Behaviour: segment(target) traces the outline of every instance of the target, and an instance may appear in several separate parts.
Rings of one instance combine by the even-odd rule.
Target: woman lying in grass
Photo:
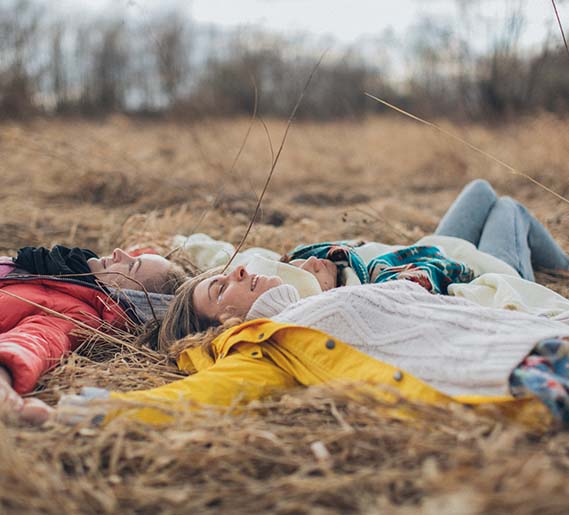
[[[177,340],[163,341],[163,348],[176,356],[179,367],[192,375],[184,379],[154,389],[122,393],[97,391],[97,397],[146,403],[149,407],[125,409],[131,415],[148,422],[162,422],[170,419],[161,411],[183,411],[196,405],[229,406],[262,398],[290,388],[342,381],[355,381],[393,389],[404,398],[419,402],[445,404],[454,401],[473,405],[489,403],[511,405],[517,398],[531,396],[539,398],[559,421],[569,422],[569,397],[567,391],[569,363],[569,326],[564,323],[514,311],[482,307],[464,299],[432,294],[413,282],[401,281],[337,288],[301,300],[294,286],[280,284],[280,278],[251,276],[241,267],[227,276],[223,298],[234,307],[252,302],[244,322],[232,327],[234,320],[221,327],[207,329],[208,316],[223,319],[225,303],[221,301],[218,314],[198,312],[204,333]],[[67,400],[63,404],[73,404],[73,410],[90,406],[91,392]],[[184,286],[178,294],[177,305],[192,304],[190,287]],[[215,300],[219,289],[214,282],[209,294]],[[185,311],[184,316],[191,318],[193,311]],[[188,319],[185,328],[197,323]]]
[[[413,253],[404,248],[374,243],[341,244],[335,243],[321,243],[301,246],[285,256],[284,260],[315,274],[323,291],[340,285],[376,282],[397,278],[415,280],[434,293],[446,293],[447,284],[470,282],[469,272],[477,276],[488,272],[519,276],[530,281],[535,281],[534,269],[556,269],[569,270],[569,258],[546,229],[523,205],[508,197],[498,197],[488,182],[483,180],[476,180],[467,185],[444,216],[434,234],[421,239],[413,248]]]
[[[497,273],[513,277],[521,277],[530,281],[534,281],[534,268],[569,270],[569,258],[539,221],[522,205],[508,197],[498,197],[487,181],[477,180],[467,185],[443,218],[433,235],[421,239],[413,247],[432,247],[408,253],[403,247],[372,242],[341,242],[319,243],[300,246],[282,259],[312,273],[319,282],[313,278],[310,284],[298,284],[302,295],[326,290],[333,287],[385,279],[402,273],[423,283],[433,292],[444,293],[450,279],[455,283],[469,280],[469,270],[478,276],[488,273]],[[199,262],[202,269],[226,264],[234,249],[229,243],[216,241],[204,235],[193,235],[188,238],[178,237],[193,262]],[[233,262],[247,264],[247,271],[261,275],[280,275],[279,267],[260,258],[251,262],[250,248],[245,256],[241,252]],[[445,264],[451,265],[448,260],[465,265],[462,269],[455,265],[445,268]],[[294,281],[297,277],[290,273],[282,279]],[[443,281],[436,284],[437,274],[440,269]],[[436,281],[432,285],[422,279],[421,275]],[[269,259],[279,259],[273,252]],[[445,277],[447,270],[452,276]],[[385,268],[392,269],[384,273]]]
[[[57,246],[52,249],[28,247],[20,249],[16,258],[3,258],[0,263],[0,375],[0,406],[3,410],[18,413],[24,418],[33,418],[38,414],[33,399],[24,400],[21,396],[33,390],[42,374],[58,364],[61,358],[81,343],[81,338],[72,333],[81,323],[84,328],[126,328],[130,325],[145,322],[149,309],[147,296],[136,292],[142,290],[171,295],[186,277],[181,268],[160,256],[145,254],[133,257],[117,247],[110,256],[100,258],[90,250]]]

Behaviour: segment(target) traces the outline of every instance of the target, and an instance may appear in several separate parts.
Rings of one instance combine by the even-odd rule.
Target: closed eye
[[[128,268],[129,274],[134,271],[134,273],[138,272],[142,263],[141,262],[140,258],[138,258],[138,259],[130,263]],[[138,265],[136,268],[134,267],[137,265]]]
[[[225,290],[225,285],[221,285],[218,292],[217,297],[217,302],[219,303],[222,298],[224,290]]]

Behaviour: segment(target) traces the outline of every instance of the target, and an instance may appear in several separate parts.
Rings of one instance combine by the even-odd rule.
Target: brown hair
[[[187,280],[176,290],[174,298],[170,304],[162,321],[150,323],[141,337],[141,342],[157,350],[167,353],[169,348],[173,343],[190,335],[203,332],[209,328],[220,325],[218,321],[200,317],[194,309],[194,292],[196,288],[202,281],[219,273],[221,269],[212,269]]]
[[[152,287],[149,291],[162,294],[174,295],[187,279],[188,275],[181,266],[174,262],[170,262],[170,265],[164,278]]]
[[[190,334],[181,339],[171,342],[165,349],[161,349],[172,359],[177,359],[182,351],[188,349],[201,347],[211,358],[215,357],[213,353],[212,346],[213,341],[222,333],[226,330],[243,322],[242,318],[233,317],[216,326],[211,326],[204,331],[194,334]]]

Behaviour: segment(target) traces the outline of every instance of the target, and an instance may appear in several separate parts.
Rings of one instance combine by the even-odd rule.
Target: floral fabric
[[[532,394],[538,397],[548,408],[556,419],[569,426],[569,338],[549,338],[538,343],[534,349],[512,373],[510,377],[510,388],[514,396],[520,396]]]

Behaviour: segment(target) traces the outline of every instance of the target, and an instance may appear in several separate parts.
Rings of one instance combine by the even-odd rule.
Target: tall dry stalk
[[[555,0],[552,0],[552,3],[555,14],[557,21],[561,34],[567,54],[568,54],[569,57],[569,48],[565,35],[563,27],[557,7]]]
[[[568,204],[569,204],[569,199],[554,191],[526,173],[520,171],[498,158],[474,145],[457,135],[446,130],[434,123],[423,119],[404,110],[378,97],[364,91],[366,96],[382,104],[391,109],[432,128],[445,135],[465,145],[472,150],[495,162],[515,175],[520,176],[525,178],[554,196]]]
[[[224,268],[223,273],[226,271],[241,249],[245,242],[256,219],[260,209],[262,201],[264,197],[272,178],[281,154],[284,148],[289,131],[306,92],[316,72],[327,52],[326,50],[320,57],[313,68],[289,116],[282,139],[276,154],[272,162],[269,172],[262,190],[257,202],[256,207],[245,232],[242,238],[236,248],[233,254]]]

